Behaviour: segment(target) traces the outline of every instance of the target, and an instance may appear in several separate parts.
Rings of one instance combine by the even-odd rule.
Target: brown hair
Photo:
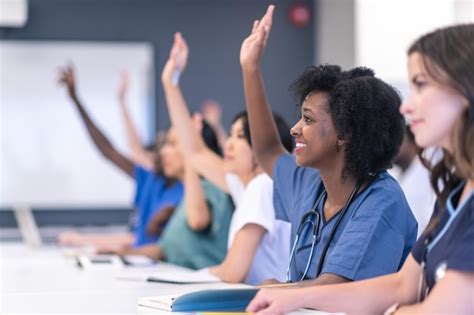
[[[467,99],[468,103],[468,108],[462,115],[456,124],[452,134],[453,144],[453,151],[449,152],[443,149],[443,159],[434,165],[429,161],[422,158],[423,163],[427,166],[431,173],[431,184],[438,198],[439,207],[444,208],[449,194],[462,179],[474,179],[474,173],[474,55],[474,24],[463,24],[443,28],[424,35],[414,42],[408,50],[408,55],[416,52],[421,54],[424,65],[429,75],[438,82],[451,88]],[[437,219],[433,220],[425,232],[432,232],[437,225],[442,214],[441,212]]]

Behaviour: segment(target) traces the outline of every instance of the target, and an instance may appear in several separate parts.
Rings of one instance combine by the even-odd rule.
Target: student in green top
[[[165,227],[162,235],[157,244],[150,244],[138,248],[121,250],[116,253],[123,254],[142,254],[156,260],[162,260],[182,266],[194,269],[199,269],[218,264],[224,259],[227,249],[227,236],[233,209],[232,202],[226,194],[214,185],[199,176],[184,158],[179,147],[178,139],[175,130],[171,127],[166,136],[165,143],[160,152],[162,164],[165,170],[175,173],[177,178],[183,182],[185,190],[184,198],[178,206]],[[213,130],[198,115],[194,120],[203,137],[217,139]],[[203,125],[208,127],[203,129]]]

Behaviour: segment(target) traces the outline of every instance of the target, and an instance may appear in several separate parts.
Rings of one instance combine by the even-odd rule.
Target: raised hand
[[[262,56],[265,49],[272,25],[272,21],[273,13],[275,7],[274,5],[270,5],[261,20],[256,20],[254,22],[251,34],[244,40],[241,47],[240,56],[240,61],[242,68],[249,68],[258,67]]]
[[[171,85],[177,86],[179,82],[179,78],[186,66],[189,54],[189,50],[187,45],[180,32],[175,33],[174,41],[173,45],[171,49],[169,58],[164,67],[161,78],[164,85],[173,84]]]
[[[128,72],[125,69],[121,74],[121,80],[119,86],[118,94],[119,100],[120,102],[124,102],[128,88],[129,80]]]
[[[74,71],[73,67],[70,63],[68,66],[59,68],[59,76],[58,83],[66,85],[69,94],[71,98],[76,99],[75,80]]]
[[[212,126],[220,125],[221,124],[221,120],[222,110],[218,102],[217,102],[213,100],[207,100],[202,104],[201,108],[202,114],[205,120]]]

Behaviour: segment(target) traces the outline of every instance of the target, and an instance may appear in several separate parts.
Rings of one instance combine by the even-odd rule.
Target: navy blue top
[[[154,172],[143,168],[139,165],[135,165],[135,169],[136,193],[134,203],[135,203],[137,220],[135,230],[135,241],[134,246],[137,247],[147,244],[156,242],[159,238],[156,236],[149,236],[146,230],[148,223],[156,213],[165,207],[169,206],[176,207],[183,197],[184,189],[182,183],[178,181],[169,186],[166,185],[166,178],[158,175]]]
[[[417,233],[417,224],[403,193],[397,182],[385,171],[381,171],[370,185],[354,198],[339,226],[327,252],[321,273],[332,273],[353,280],[360,280],[394,272],[400,268],[415,242]],[[306,167],[301,167],[296,164],[294,156],[288,154],[284,154],[277,159],[273,169],[274,191],[274,205],[277,218],[292,223],[291,244],[293,244],[299,224],[304,213],[311,209],[318,197],[325,190],[318,170]],[[315,278],[320,257],[324,246],[339,215],[334,215],[327,223],[324,219],[323,208],[324,201],[320,203],[316,210],[321,214],[320,230],[318,239],[306,278]],[[309,256],[312,233],[308,229],[304,229],[302,233],[290,273],[293,281],[301,278],[306,266]]]
[[[455,189],[450,194],[439,224],[432,234],[433,235],[427,249],[426,264],[427,277],[426,279],[429,291],[439,280],[443,278],[447,269],[469,272],[474,272],[474,189],[470,194],[460,205],[459,200],[465,183],[462,183]],[[425,245],[426,233],[423,233],[415,245],[412,252],[414,258],[420,265],[425,251]],[[438,215],[441,210],[437,203],[431,220]]]

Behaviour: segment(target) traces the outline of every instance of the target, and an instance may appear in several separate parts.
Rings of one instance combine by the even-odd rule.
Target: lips
[[[306,147],[306,144],[304,142],[298,141],[297,140],[295,147],[294,153],[297,154],[301,153]]]
[[[422,121],[421,119],[412,119],[410,122],[410,127],[412,130],[418,126]]]

